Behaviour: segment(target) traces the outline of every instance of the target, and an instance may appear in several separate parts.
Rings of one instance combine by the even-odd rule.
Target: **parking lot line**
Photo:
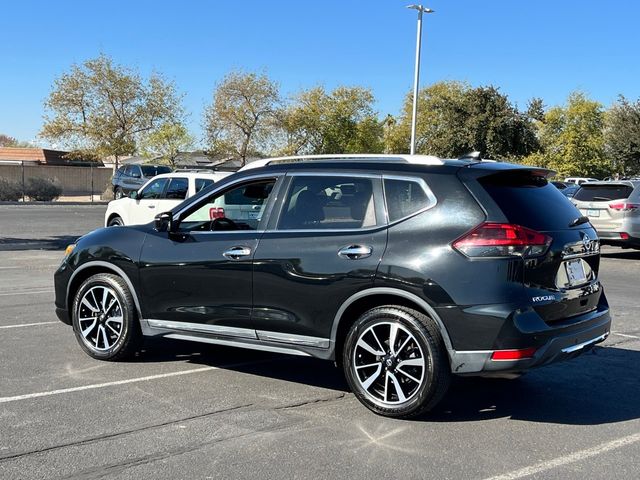
[[[48,321],[46,322],[39,322],[24,324],[19,324],[0,326],[0,329],[5,329],[18,328],[25,327],[42,325],[55,324],[62,323],[58,321]]]
[[[166,373],[115,381],[54,390],[7,397],[0,397],[0,404],[35,398],[44,397],[62,394],[103,388],[108,387],[148,381],[199,373],[209,371],[253,365],[269,363],[275,361],[272,359],[243,362],[219,366],[209,366],[186,370]]]
[[[7,403],[22,400],[56,395],[108,387],[113,386],[142,382],[164,378],[193,374],[208,371],[221,369],[221,367],[208,366],[188,370],[152,375],[123,380],[101,383],[48,391],[8,397],[0,397],[0,403]]]
[[[640,339],[640,336],[632,335],[616,332],[611,332],[612,334],[623,337],[631,338],[636,339]]]
[[[48,289],[44,290],[24,291],[1,293],[0,292],[0,296],[10,296],[19,295],[34,294],[51,293],[55,291],[52,289]]]
[[[563,456],[541,462],[537,464],[507,473],[487,478],[486,480],[514,480],[533,475],[559,467],[578,462],[619,448],[640,442],[640,433],[636,433],[631,435],[619,438],[596,446],[588,449],[582,450]]]

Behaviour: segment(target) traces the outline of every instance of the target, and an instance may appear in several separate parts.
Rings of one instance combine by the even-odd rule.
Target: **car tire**
[[[85,352],[95,359],[115,361],[129,358],[138,350],[142,337],[141,331],[132,294],[124,280],[115,274],[100,273],[90,277],[81,285],[74,297],[72,315],[72,324],[77,341]]]
[[[116,187],[114,191],[114,197],[116,200],[119,199],[123,198],[125,195],[124,196],[124,192],[121,187]]]
[[[121,217],[119,216],[113,216],[109,221],[107,226],[109,227],[120,226],[124,226],[124,223]]]
[[[393,305],[374,308],[361,315],[352,326],[346,338],[343,353],[343,367],[348,384],[355,395],[367,408],[380,415],[397,418],[412,418],[430,410],[443,398],[450,384],[451,374],[445,346],[437,324],[429,317],[413,309]]]

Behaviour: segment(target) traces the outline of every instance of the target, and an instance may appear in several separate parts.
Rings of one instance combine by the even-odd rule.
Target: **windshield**
[[[627,199],[634,189],[631,186],[622,184],[604,184],[594,185],[584,184],[578,192],[574,196],[574,200],[587,201],[607,201],[619,199]]]

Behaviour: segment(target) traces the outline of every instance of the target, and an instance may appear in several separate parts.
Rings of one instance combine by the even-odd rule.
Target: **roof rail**
[[[438,157],[425,155],[407,155],[401,154],[397,155],[391,154],[324,154],[322,155],[304,155],[280,157],[270,158],[257,160],[247,164],[240,169],[240,171],[263,167],[268,165],[304,162],[309,161],[332,161],[355,160],[370,161],[406,163],[428,165],[443,165],[444,161]]]

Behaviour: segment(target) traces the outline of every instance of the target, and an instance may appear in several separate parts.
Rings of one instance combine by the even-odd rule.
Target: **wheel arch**
[[[107,273],[114,274],[122,278],[131,292],[135,305],[137,315],[142,327],[142,314],[138,297],[136,290],[127,274],[122,269],[115,265],[104,261],[91,261],[81,265],[75,270],[70,279],[67,286],[66,298],[67,306],[71,319],[73,303],[73,298],[80,287],[85,280],[94,275],[101,273]]]
[[[358,292],[347,299],[341,306],[334,318],[331,334],[331,343],[332,353],[336,361],[340,363],[343,344],[349,329],[361,314],[374,307],[385,305],[399,305],[411,308],[421,312],[433,319],[437,325],[444,342],[449,357],[451,360],[454,350],[448,332],[441,319],[432,306],[423,299],[410,292],[394,288],[384,287],[376,287]]]

